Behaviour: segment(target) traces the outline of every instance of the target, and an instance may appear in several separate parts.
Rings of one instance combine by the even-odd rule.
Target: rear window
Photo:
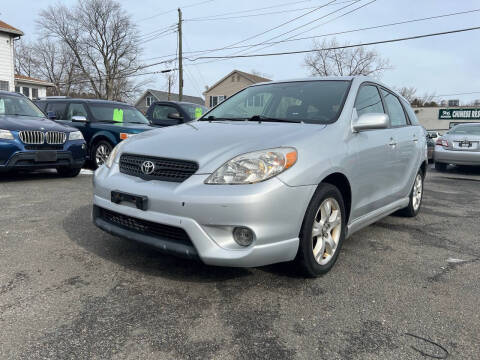
[[[480,125],[457,125],[451,129],[448,133],[450,134],[459,135],[480,135]]]
[[[150,124],[149,120],[139,111],[135,107],[117,104],[103,104],[88,104],[95,121],[104,121],[122,123],[127,123]]]

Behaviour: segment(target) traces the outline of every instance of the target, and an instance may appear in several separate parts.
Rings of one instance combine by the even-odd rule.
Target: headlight
[[[125,142],[122,142],[120,143],[114,147],[106,161],[105,164],[108,168],[111,168],[113,165],[117,157],[118,154],[119,156],[120,149],[124,143]]]
[[[235,157],[223,165],[207,178],[205,184],[247,184],[261,182],[276,176],[285,170],[293,166],[297,159],[297,151],[293,148],[275,148],[245,154]]]
[[[15,139],[14,138],[12,133],[8,130],[1,130],[0,128],[0,139],[11,140]]]
[[[79,131],[74,131],[69,134],[69,140],[83,140],[84,138],[81,132]]]

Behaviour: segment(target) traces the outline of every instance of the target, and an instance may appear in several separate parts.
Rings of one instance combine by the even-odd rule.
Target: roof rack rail
[[[45,96],[47,97],[43,97],[38,100],[54,99],[67,99],[72,97],[69,96]]]

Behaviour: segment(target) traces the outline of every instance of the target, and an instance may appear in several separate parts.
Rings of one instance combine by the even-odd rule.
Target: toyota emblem
[[[154,172],[155,168],[155,164],[151,161],[144,161],[141,166],[141,171],[146,175],[150,175]]]

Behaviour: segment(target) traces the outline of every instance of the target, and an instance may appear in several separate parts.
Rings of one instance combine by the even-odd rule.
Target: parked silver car
[[[241,91],[217,106],[197,121],[135,135],[116,147],[105,165],[95,172],[93,220],[97,226],[113,234],[152,245],[166,252],[200,259],[206,264],[249,267],[296,260],[309,276],[314,276],[327,272],[335,263],[344,239],[364,227],[398,210],[409,216],[415,216],[420,208],[423,192],[423,181],[427,168],[426,133],[405,99],[375,80],[363,77],[334,77],[256,84]]]
[[[437,139],[434,154],[435,168],[440,171],[445,170],[448,164],[461,165],[467,165],[480,166],[480,123],[476,124],[469,123],[469,124],[457,124],[444,135]]]

